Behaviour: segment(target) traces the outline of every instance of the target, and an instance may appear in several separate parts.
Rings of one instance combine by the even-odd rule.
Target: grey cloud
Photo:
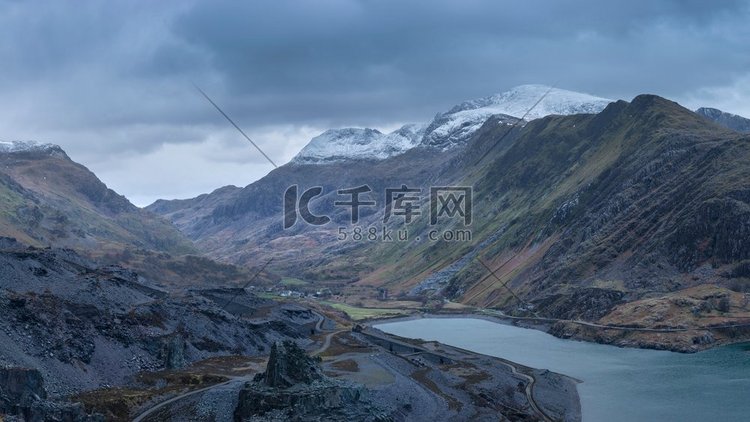
[[[525,2],[521,5],[504,2],[351,2],[305,3],[306,7],[290,7],[290,2],[248,3],[241,12],[227,5],[201,4],[175,22],[175,32],[189,43],[208,52],[214,67],[223,71],[228,92],[263,97],[270,93],[281,104],[262,102],[272,111],[271,118],[315,118],[310,109],[339,116],[349,114],[340,109],[350,105],[357,116],[370,95],[373,110],[387,119],[410,112],[412,104],[421,108],[452,103],[466,96],[481,95],[532,79],[615,96],[627,96],[655,86],[674,96],[688,77],[691,84],[712,78],[725,80],[748,62],[748,57],[730,53],[743,47],[742,38],[728,39],[726,32],[747,33],[744,24],[748,16],[746,3],[664,2],[633,2],[616,4],[590,1],[566,2]],[[407,101],[407,110],[384,106],[379,94],[397,91],[396,102]],[[302,98],[300,102],[284,101],[286,95]],[[256,104],[258,116],[263,116],[260,104]]]

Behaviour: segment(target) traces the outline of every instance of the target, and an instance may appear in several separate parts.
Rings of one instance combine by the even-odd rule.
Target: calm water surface
[[[750,421],[750,344],[732,345],[694,354],[684,354],[660,351],[618,348],[613,346],[559,339],[541,331],[516,327],[478,319],[456,318],[427,318],[415,320],[380,324],[376,327],[386,332],[405,337],[437,341],[481,353],[505,358],[534,368],[544,368],[583,380],[578,386],[584,421]]]

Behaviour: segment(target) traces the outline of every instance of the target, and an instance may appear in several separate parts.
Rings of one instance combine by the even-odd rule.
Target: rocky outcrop
[[[178,369],[184,367],[185,363],[185,355],[186,343],[183,335],[179,333],[176,333],[169,337],[166,342],[164,352],[164,365],[166,369]]]
[[[21,407],[28,407],[35,401],[47,398],[46,392],[44,389],[42,376],[37,370],[25,368],[2,368],[0,371],[0,402],[3,409],[11,409]]]
[[[309,356],[293,342],[289,341],[280,343],[276,343],[272,346],[266,371],[261,375],[260,379],[267,386],[273,388],[288,388],[298,384],[309,384],[317,380],[323,380],[323,375],[319,366],[320,358],[314,358]]]
[[[287,421],[349,421],[353,420],[368,421],[388,421],[389,417],[370,404],[366,397],[366,391],[364,387],[331,379],[323,375],[320,365],[320,359],[309,356],[292,341],[273,344],[266,371],[256,376],[253,382],[249,383],[241,390],[235,414],[235,420],[270,421],[282,420]]]
[[[686,271],[694,269],[697,265],[710,260],[716,263],[723,264],[737,262],[750,258],[750,204],[731,198],[713,198],[701,204],[689,219],[683,220],[680,225],[666,241],[671,253],[671,258],[677,267]]]
[[[610,312],[615,305],[623,302],[624,293],[620,291],[595,288],[579,288],[568,294],[557,294],[551,295],[534,302],[535,308],[544,309],[546,317],[565,319],[574,319],[597,320]]]
[[[49,401],[45,390],[42,376],[37,369],[11,367],[9,368],[0,368],[0,415],[9,415],[21,418],[25,421],[34,422],[49,421],[94,422],[105,420],[101,415],[88,415],[80,404],[74,403]]]

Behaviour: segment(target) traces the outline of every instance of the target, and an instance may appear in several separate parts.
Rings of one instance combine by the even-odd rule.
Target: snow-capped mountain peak
[[[447,112],[438,114],[427,129],[422,143],[426,145],[447,148],[464,143],[490,116],[501,114],[528,121],[551,115],[566,115],[586,113],[597,113],[604,109],[612,100],[593,96],[588,94],[565,90],[542,85],[521,85],[502,93],[478,99],[466,101],[454,107]]]
[[[366,159],[379,160],[403,153],[417,146],[434,147],[446,149],[465,144],[490,116],[501,114],[508,116],[509,120],[517,119],[532,120],[550,115],[566,115],[586,113],[597,113],[604,109],[612,100],[577,92],[540,85],[521,85],[502,93],[463,102],[444,113],[438,113],[430,123],[421,125],[407,125],[389,134],[384,134],[374,129],[360,129],[352,128],[329,130],[311,140],[309,144],[292,160],[296,163],[322,163],[339,161],[349,159]]]
[[[505,92],[478,99],[466,101],[456,106],[444,114],[454,114],[464,111],[482,109],[495,112],[494,114],[504,114],[519,118],[525,115],[525,120],[532,120],[550,115],[565,115],[587,113],[597,113],[613,100],[593,96],[588,94],[566,90],[538,84],[529,84],[515,87]]]
[[[424,129],[424,125],[408,124],[388,134],[384,134],[376,129],[358,128],[331,129],[312,139],[291,162],[300,164],[333,162],[351,159],[383,159],[400,154],[416,146],[419,142]]]
[[[58,145],[50,143],[41,143],[34,141],[0,141],[0,153],[36,152],[63,152],[61,148]]]

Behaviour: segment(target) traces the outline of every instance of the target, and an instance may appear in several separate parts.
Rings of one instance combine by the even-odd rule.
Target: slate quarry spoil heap
[[[391,419],[372,406],[366,398],[366,389],[360,386],[331,379],[323,374],[319,358],[309,356],[292,341],[277,342],[272,347],[266,371],[259,374],[241,390],[234,420],[249,421],[274,421],[279,420],[304,421],[347,421],[351,420],[374,421],[387,421]]]

